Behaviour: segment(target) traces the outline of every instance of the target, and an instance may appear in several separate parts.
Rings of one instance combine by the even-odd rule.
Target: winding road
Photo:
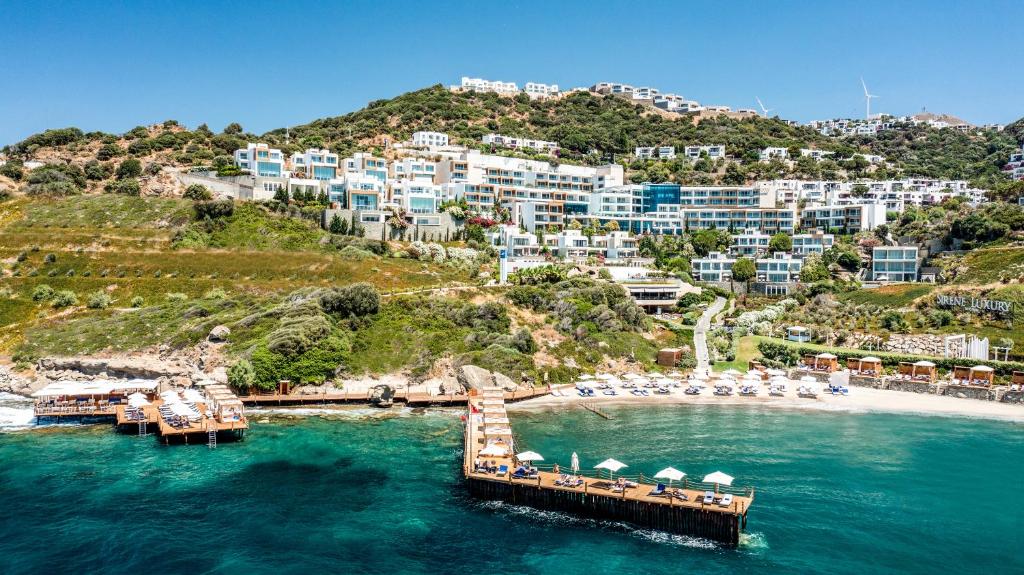
[[[709,351],[707,345],[707,332],[710,328],[711,322],[714,317],[723,310],[727,300],[722,297],[718,297],[704,312],[699,319],[694,329],[694,344],[697,363],[695,370],[698,373],[709,373],[710,369],[710,362]]]

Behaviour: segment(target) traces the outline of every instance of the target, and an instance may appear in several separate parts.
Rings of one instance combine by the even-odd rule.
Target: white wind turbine
[[[863,77],[861,77],[861,81],[864,93],[866,104],[866,120],[871,120],[871,115],[870,111],[871,107],[870,104],[872,98],[877,98],[878,96],[869,93],[865,83]]]
[[[762,112],[763,117],[767,118],[768,116],[768,112],[772,111],[774,109],[767,109],[759,98],[759,97],[755,96],[755,98]]]

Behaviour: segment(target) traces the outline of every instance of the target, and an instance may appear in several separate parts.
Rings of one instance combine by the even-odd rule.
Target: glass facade
[[[642,199],[642,211],[644,213],[657,211],[658,206],[663,204],[676,205],[680,204],[680,186],[676,184],[647,184],[643,186]]]
[[[257,164],[257,174],[262,177],[281,177],[281,164],[274,162],[267,162],[259,161]]]
[[[336,177],[336,168],[332,166],[313,166],[313,178],[319,180],[327,180],[332,179]]]

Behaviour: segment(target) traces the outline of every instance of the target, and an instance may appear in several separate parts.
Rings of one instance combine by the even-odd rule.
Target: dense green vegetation
[[[560,162],[626,162],[631,181],[673,181],[691,184],[733,183],[781,177],[825,178],[922,176],[967,179],[987,187],[1007,184],[998,169],[1024,138],[1019,121],[1002,132],[987,130],[969,134],[918,126],[883,132],[876,136],[838,139],[826,137],[805,126],[792,126],[777,118],[707,118],[695,123],[692,118],[668,116],[622,98],[581,92],[556,100],[531,100],[524,95],[508,97],[490,93],[454,93],[439,85],[368,103],[362,110],[305,124],[258,135],[245,133],[241,126],[233,123],[217,135],[204,125],[189,131],[172,120],[150,127],[137,127],[121,135],[96,132],[85,133],[75,128],[48,130],[3,149],[12,159],[0,174],[23,183],[27,192],[62,197],[92,186],[117,193],[134,193],[134,182],[156,175],[162,165],[209,168],[223,175],[236,175],[230,154],[248,141],[265,141],[287,153],[318,145],[343,155],[368,150],[383,152],[385,142],[405,141],[417,129],[447,132],[455,143],[485,149],[480,138],[490,132],[556,141],[563,147],[558,159],[536,154],[538,159]],[[674,145],[677,149],[696,144],[724,144],[734,162],[702,158],[695,162],[682,158],[667,161],[629,160],[635,146]],[[25,174],[19,163],[42,151],[57,149],[74,161],[69,169],[60,164]],[[780,161],[758,162],[758,152],[766,146],[785,147],[797,158],[791,167]],[[821,162],[799,157],[798,149],[808,147],[834,151],[835,155]],[[872,166],[855,153],[879,154],[887,158],[893,166]],[[524,151],[496,150],[495,154],[524,155]]]

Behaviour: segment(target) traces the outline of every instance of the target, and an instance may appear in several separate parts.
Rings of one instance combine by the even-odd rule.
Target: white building
[[[390,180],[411,180],[423,183],[434,183],[437,171],[437,167],[435,163],[423,158],[417,157],[404,157],[390,162],[389,171]]]
[[[676,155],[674,146],[659,146],[655,147],[635,147],[635,157],[638,159],[674,159]]]
[[[390,197],[392,203],[413,214],[426,214],[438,212],[441,203],[444,199],[444,194],[442,186],[423,181],[405,180],[390,184]]]
[[[918,248],[911,246],[877,246],[872,249],[872,262],[871,273],[873,281],[886,282],[912,282],[917,281],[919,267]]]
[[[830,205],[805,208],[801,214],[801,224],[803,228],[816,228],[826,230],[845,230],[850,233],[872,230],[881,225],[886,223],[886,206],[882,204],[854,204],[852,205]]]
[[[443,147],[449,145],[449,137],[446,133],[427,131],[419,131],[412,134],[412,142],[414,146],[427,147]]]
[[[510,259],[530,257],[535,257],[539,255],[542,249],[535,234],[526,232],[521,232],[518,226],[514,224],[493,226],[485,235],[489,244],[497,248],[505,248]]]
[[[827,157],[836,154],[832,151],[821,150],[815,149],[807,149],[801,148],[800,151],[801,157],[810,157],[816,161],[821,161]]]
[[[777,283],[787,283],[799,281],[800,272],[802,268],[802,259],[785,252],[776,252],[764,257],[760,257],[755,260],[756,277],[758,282]]]
[[[815,231],[816,232],[796,234],[792,236],[792,253],[796,256],[805,256],[813,253],[820,254],[829,249],[834,245],[834,235],[828,234]]]
[[[789,156],[788,149],[783,147],[766,147],[759,152],[759,159],[762,161],[768,161],[774,159],[786,160]]]
[[[541,99],[558,96],[560,93],[558,84],[548,84],[529,82],[525,84],[524,91],[531,99]]]
[[[726,150],[725,145],[701,145],[685,146],[685,155],[689,158],[695,160],[700,158],[703,153],[710,159],[715,159],[724,158],[726,155]]]
[[[737,256],[752,257],[767,253],[772,236],[757,229],[744,229],[741,233],[732,236],[732,245],[729,249],[730,254]]]
[[[557,142],[507,136],[501,134],[491,133],[483,136],[481,141],[485,144],[512,149],[527,149],[549,153],[554,153],[560,148]]]
[[[516,95],[519,91],[518,86],[513,82],[492,81],[479,78],[461,77],[461,89],[466,91],[487,92],[492,92],[504,95]]]
[[[1015,180],[1024,180],[1024,145],[1021,150],[1011,153],[1008,163],[1001,168],[1008,177]]]
[[[251,174],[258,177],[287,177],[288,173],[285,169],[284,157],[281,150],[270,148],[266,143],[248,143],[246,149],[239,149],[234,152],[234,162],[239,169],[246,170]]]
[[[324,181],[337,177],[339,164],[337,155],[325,149],[309,148],[305,152],[292,154],[291,159],[292,172],[299,172],[305,174],[305,178]]]

